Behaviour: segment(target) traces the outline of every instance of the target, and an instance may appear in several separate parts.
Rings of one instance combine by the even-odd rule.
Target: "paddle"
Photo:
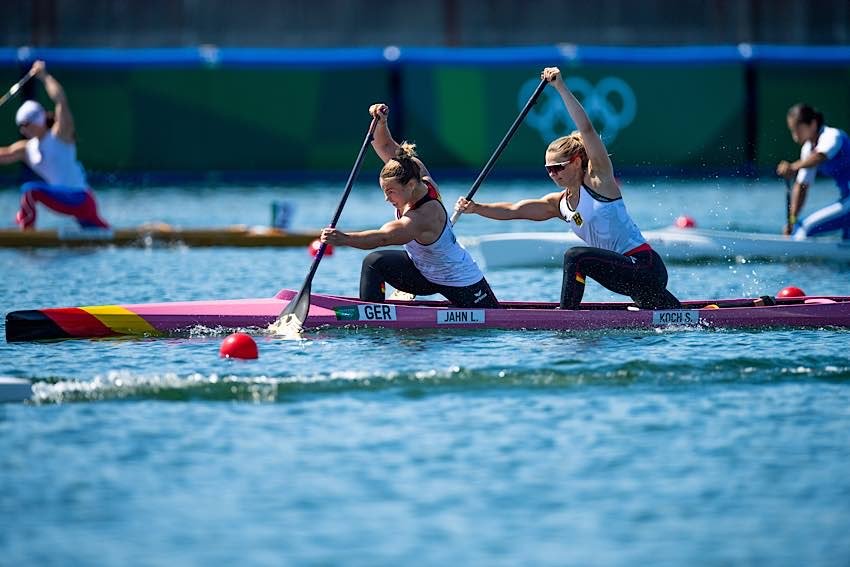
[[[471,200],[495,164],[496,161],[530,110],[536,102],[539,96],[547,85],[547,81],[544,78],[539,84],[526,104],[511,126],[507,133],[503,138],[480,173],[466,196],[466,200]],[[392,293],[390,299],[409,301],[413,300],[416,296],[407,292],[397,290]],[[460,211],[455,210],[450,218],[450,222],[453,227],[461,215]]]
[[[536,102],[539,96],[547,85],[547,81],[544,78],[539,84],[524,107],[511,126],[507,133],[499,144],[494,152],[473,184],[470,190],[466,196],[466,200],[471,200],[495,164],[496,161],[524,119]],[[454,211],[450,221],[453,226],[461,215],[460,211]]]
[[[328,244],[323,242],[319,248],[305,280],[299,292],[286,306],[280,314],[277,320],[269,326],[269,330],[279,335],[290,336],[298,336],[309,313],[310,303],[311,283]],[[335,228],[359,171],[368,147],[373,139],[374,132],[378,122],[377,118],[373,118],[349,176],[341,199],[329,227]]]
[[[7,93],[0,97],[0,106],[1,106],[15,95],[25,83],[29,81],[34,75],[31,71],[18,81],[18,82],[11,86]]]
[[[792,226],[795,224],[792,220],[791,208],[792,190],[792,186],[791,182],[789,178],[785,177],[784,180],[786,188],[786,221],[789,227],[789,230],[793,232],[794,227]]]

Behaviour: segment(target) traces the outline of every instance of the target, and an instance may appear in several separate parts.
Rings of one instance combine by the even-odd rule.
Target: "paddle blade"
[[[280,317],[268,327],[268,331],[276,337],[285,340],[303,340],[303,333],[302,322],[298,320],[294,313]]]
[[[302,338],[303,325],[307,318],[310,307],[310,297],[311,287],[308,282],[299,292],[287,305],[283,310],[276,321],[271,324],[268,328],[270,332],[279,337],[286,338]]]
[[[311,283],[328,244],[323,242],[319,248],[303,285],[297,296],[285,307],[278,318],[268,329],[277,336],[290,337],[294,335],[300,337],[302,328],[309,312]],[[373,117],[366,136],[362,144],[346,184],[345,189],[329,227],[335,228],[364,159],[368,147],[373,138],[378,121],[377,117]]]

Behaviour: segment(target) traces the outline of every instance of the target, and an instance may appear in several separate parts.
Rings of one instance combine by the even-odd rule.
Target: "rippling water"
[[[739,331],[673,328],[647,331],[559,332],[330,330],[311,332],[307,341],[286,342],[259,335],[260,360],[247,362],[218,359],[221,334],[207,331],[182,339],[71,341],[43,344],[0,344],[0,374],[33,379],[35,395],[29,403],[0,406],[0,543],[4,564],[426,564],[729,565],[847,565],[850,561],[850,379],[849,332],[838,330]],[[282,287],[299,288],[311,261],[305,250],[155,249],[0,251],[0,292],[5,310],[70,305],[270,296]],[[268,223],[273,198],[295,202],[294,228],[316,228],[329,220],[339,195],[338,186],[304,185],[273,187],[108,189],[101,194],[105,215],[120,226],[155,220],[188,226]],[[774,182],[741,187],[728,182],[626,184],[626,202],[642,228],[658,228],[687,212],[703,227],[774,231],[782,222],[783,188]],[[682,298],[764,295],[794,284],[813,294],[850,294],[847,266],[734,263],[670,266],[670,289]],[[487,276],[501,300],[556,300],[561,285],[558,270],[495,270]],[[341,249],[323,261],[312,287],[317,292],[356,295],[361,252]],[[375,187],[358,185],[340,221],[341,228],[375,226],[390,216]],[[502,223],[464,217],[456,230],[460,236],[511,230],[557,230],[558,223]],[[549,190],[544,183],[499,182],[482,188],[481,199],[512,199]],[[0,216],[12,218],[15,194],[0,194]],[[443,184],[447,202],[466,191],[461,184]],[[590,283],[587,300],[616,298]],[[829,201],[833,191],[827,184],[813,193],[816,203]],[[41,225],[58,227],[65,221],[46,215]]]

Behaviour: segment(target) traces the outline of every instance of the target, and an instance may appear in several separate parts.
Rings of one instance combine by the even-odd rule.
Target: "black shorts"
[[[458,287],[437,284],[427,280],[414,264],[404,250],[381,250],[370,253],[364,260],[361,268],[360,299],[364,301],[383,302],[385,298],[384,282],[388,283],[395,289],[417,295],[441,294],[455,306],[467,308],[499,308],[499,303],[485,278],[471,285]]]

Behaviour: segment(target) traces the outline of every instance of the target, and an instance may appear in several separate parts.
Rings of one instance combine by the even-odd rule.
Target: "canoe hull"
[[[772,306],[754,306],[754,299],[740,299],[686,302],[681,310],[636,310],[627,303],[589,303],[574,311],[557,309],[554,303],[506,302],[501,309],[457,309],[444,302],[391,302],[379,304],[369,303],[350,298],[316,294],[312,296],[309,314],[304,326],[308,329],[326,327],[377,327],[395,329],[449,329],[468,328],[570,330],[653,328],[671,326],[699,326],[729,328],[810,327],[850,327],[850,297],[818,297],[785,299]],[[297,292],[283,289],[274,298],[96,306],[14,311],[6,315],[6,337],[8,342],[129,336],[146,337],[189,335],[198,329],[226,332],[238,329],[265,328],[274,321]],[[721,308],[705,308],[710,302]]]

